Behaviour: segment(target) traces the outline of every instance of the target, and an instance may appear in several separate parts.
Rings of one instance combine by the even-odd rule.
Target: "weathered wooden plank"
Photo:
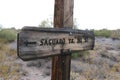
[[[24,27],[20,33],[19,32],[18,41],[18,53],[19,57],[23,59],[23,60],[27,60],[35,58],[38,59],[36,58],[41,58],[51,56],[60,54],[60,51],[63,50],[68,50],[68,49],[72,51],[76,51],[87,50],[92,49],[94,44],[94,36],[92,32],[90,31],[75,30],[67,29],[68,30],[64,29],[59,29],[49,28],[51,29],[32,27],[25,27],[25,29]]]

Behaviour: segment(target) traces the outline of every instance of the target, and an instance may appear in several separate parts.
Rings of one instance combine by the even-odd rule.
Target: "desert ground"
[[[95,39],[95,45],[94,50],[84,51],[86,52],[79,52],[75,54],[78,54],[77,57],[73,57],[71,61],[71,80],[120,80],[120,40],[112,40],[111,38],[97,37]],[[0,80],[51,80],[51,58],[48,58],[31,61],[23,61],[20,59],[18,57],[16,53],[16,48],[17,46],[16,41],[11,43],[3,45],[3,46],[0,51],[1,54],[0,59]]]

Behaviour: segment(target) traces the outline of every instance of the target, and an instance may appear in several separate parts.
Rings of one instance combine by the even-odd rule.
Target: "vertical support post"
[[[73,26],[73,10],[74,0],[55,0],[55,4],[54,19],[54,27],[57,28],[62,28],[67,27],[72,28]],[[70,74],[71,54],[69,50],[67,51],[69,54],[64,55],[65,53],[62,49],[61,51],[61,55],[56,56],[52,58],[52,76],[51,80],[70,80]]]

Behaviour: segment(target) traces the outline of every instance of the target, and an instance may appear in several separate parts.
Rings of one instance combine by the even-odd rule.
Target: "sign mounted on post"
[[[84,30],[86,31],[80,30],[67,29],[61,28],[62,29],[52,28],[46,28],[30,27],[25,27],[20,31],[22,32],[18,33],[17,45],[19,46],[17,46],[18,56],[23,60],[28,60],[42,58],[55,55],[59,55],[61,53],[61,49],[62,50],[80,51],[93,49],[94,45],[94,35],[92,31]]]

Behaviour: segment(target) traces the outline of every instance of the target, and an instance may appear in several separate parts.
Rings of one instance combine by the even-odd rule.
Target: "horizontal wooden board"
[[[94,45],[94,36],[93,32],[86,30],[85,31],[81,30],[65,29],[46,28],[29,27],[25,27],[20,31],[22,32],[18,33],[18,44],[17,42],[18,50],[18,55],[21,59],[26,60],[36,59],[50,56],[57,55],[61,54],[61,50],[66,51],[66,50],[75,51],[80,51],[93,49]]]

